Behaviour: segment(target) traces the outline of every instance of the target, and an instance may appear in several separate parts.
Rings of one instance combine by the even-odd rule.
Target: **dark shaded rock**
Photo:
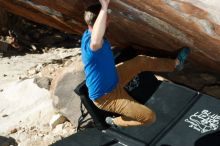
[[[10,137],[8,138],[0,136],[0,145],[3,146],[17,146],[18,145],[16,141],[14,141],[16,140]]]
[[[8,44],[4,42],[0,41],[0,57],[3,57],[5,52],[7,52],[8,46]]]

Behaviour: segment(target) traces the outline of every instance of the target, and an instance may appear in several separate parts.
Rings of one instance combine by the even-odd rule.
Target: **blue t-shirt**
[[[89,97],[92,101],[93,100],[97,99],[110,92],[117,86],[118,80],[118,76],[115,65],[113,53],[112,53],[110,44],[106,39],[104,40],[102,48],[96,51],[92,51],[90,47],[91,39],[91,32],[88,30],[86,30],[83,35],[81,43],[82,60],[84,65],[84,69],[86,77],[86,84],[88,88],[89,93]]]

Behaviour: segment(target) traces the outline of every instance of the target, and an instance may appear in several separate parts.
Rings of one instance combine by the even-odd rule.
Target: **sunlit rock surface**
[[[146,1],[134,0],[111,0],[110,8],[111,10],[110,19],[111,21],[108,35],[112,43],[116,44],[121,47],[131,47],[146,51],[154,50],[159,52],[162,51],[175,55],[178,50],[183,46],[188,46],[193,49],[189,60],[210,68],[214,71],[220,72],[220,0],[150,0]],[[0,6],[6,10],[34,21],[51,26],[66,32],[82,34],[86,27],[83,21],[83,13],[85,8],[89,5],[99,1],[97,0],[36,0],[0,0]]]

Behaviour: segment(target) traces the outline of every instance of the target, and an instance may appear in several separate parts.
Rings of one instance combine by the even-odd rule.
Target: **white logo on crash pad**
[[[139,87],[140,81],[139,76],[135,76],[125,87],[128,91],[132,91],[136,88]]]
[[[185,123],[186,122],[190,123],[189,127],[194,129],[202,133],[205,133],[211,131],[217,130],[219,126],[220,116],[216,114],[214,114],[210,112],[207,110],[203,110],[203,111],[199,113],[200,112],[197,112],[192,115],[187,119],[185,119]]]

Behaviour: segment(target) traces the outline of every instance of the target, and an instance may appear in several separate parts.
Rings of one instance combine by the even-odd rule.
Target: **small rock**
[[[9,115],[5,114],[2,116],[3,118],[8,116]]]
[[[38,85],[38,87],[48,89],[49,90],[50,89],[51,81],[53,79],[46,77],[39,77],[34,79],[34,83]]]
[[[167,81],[169,80],[161,76],[156,75],[156,78],[161,81]]]
[[[46,47],[44,49],[43,47],[43,52],[46,53],[50,50],[48,49],[50,48]]]
[[[0,88],[0,92],[3,92],[5,90],[1,89]]]
[[[17,132],[17,129],[15,128],[11,130],[10,133],[13,134]]]
[[[32,130],[36,128],[37,127],[33,126],[29,129]]]
[[[73,126],[71,122],[67,121],[64,123],[64,128],[71,127]]]
[[[19,78],[19,80],[24,80],[29,78],[25,75],[20,75]]]
[[[73,61],[71,60],[67,60],[64,64],[65,67],[70,65]]]
[[[43,68],[42,68],[41,72],[43,75],[44,76],[51,77],[51,73],[52,75],[56,70],[58,67],[57,66],[59,65],[53,64],[49,64],[47,65]]]
[[[35,52],[37,49],[35,45],[31,45],[31,47]]]
[[[30,68],[32,69],[28,70],[28,74],[31,75],[33,75],[37,73],[36,69],[34,68]]]
[[[64,123],[67,119],[63,116],[60,114],[56,114],[58,115],[54,115],[50,121],[49,123],[51,128],[53,129],[58,125]]]
[[[35,69],[36,69],[36,72],[40,72],[42,70],[43,66],[42,64],[38,64]]]
[[[4,74],[3,77],[6,77],[8,75]]]

